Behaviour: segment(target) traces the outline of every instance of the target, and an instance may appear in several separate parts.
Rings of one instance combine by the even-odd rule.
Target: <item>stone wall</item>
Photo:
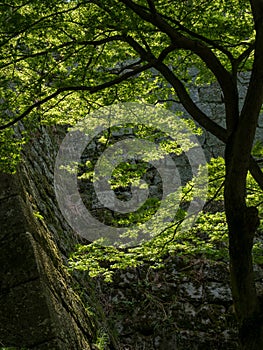
[[[116,272],[112,283],[107,284],[98,279],[97,286],[101,301],[109,321],[114,325],[120,344],[120,349],[155,350],[212,350],[238,349],[237,327],[234,315],[230,288],[228,267],[226,263],[209,261],[204,259],[190,259],[186,257],[169,256],[165,260],[164,268],[155,270],[146,265],[137,269],[130,269],[126,271]]]
[[[1,188],[0,196],[1,224],[0,239],[1,243],[0,254],[0,291],[1,295],[0,302],[0,344],[4,346],[26,347],[32,349],[90,349],[91,340],[94,329],[82,303],[79,298],[70,286],[71,279],[63,266],[60,254],[49,232],[41,227],[32,213],[30,202],[24,192],[24,188],[18,176],[14,176],[1,174],[0,178]]]
[[[0,175],[0,238],[1,244],[0,261],[0,345],[5,346],[23,347],[33,349],[98,349],[98,339],[102,334],[106,339],[103,349],[137,350],[170,349],[238,349],[236,328],[229,285],[228,264],[194,259],[186,260],[176,257],[168,256],[163,269],[153,270],[146,266],[140,268],[116,272],[113,283],[108,284],[99,279],[92,281],[84,274],[75,275],[74,279],[68,275],[65,266],[69,253],[74,250],[75,243],[84,241],[73,232],[61,215],[57,206],[53,186],[53,176],[54,162],[58,146],[65,131],[57,126],[47,130],[41,126],[35,133],[24,151],[23,160],[18,169],[17,175]],[[224,126],[222,98],[217,86],[199,87],[191,90],[191,94],[201,109],[207,112],[216,121]],[[205,131],[200,140],[208,157],[222,155],[225,146]],[[241,104],[246,87],[247,75],[240,76],[240,86]],[[262,140],[263,123],[261,118],[257,133],[257,139]],[[258,267],[258,286],[262,284],[263,274],[262,269]],[[182,107],[175,103],[175,109],[184,111]],[[76,291],[81,290],[81,298]]]
[[[189,87],[190,94],[193,100],[202,111],[207,114],[207,116],[220,125],[225,128],[226,127],[224,115],[225,111],[223,100],[223,96],[218,84],[217,83],[209,84],[205,86],[199,86],[195,85],[195,81],[198,76],[199,72],[197,69],[193,68],[189,73],[191,74],[193,83]],[[224,154],[224,144],[214,136],[205,130],[200,138],[199,136],[199,141],[203,148],[208,160],[212,157],[223,156]],[[239,105],[240,111],[242,108],[249,81],[251,72],[244,72],[239,74],[238,79]],[[255,140],[263,142],[263,113],[261,113],[258,124]],[[187,113],[180,103],[174,102],[172,108],[175,111],[182,111],[184,118],[189,118]]]
[[[65,266],[68,255],[80,240],[72,231],[61,215],[57,206],[53,186],[53,168],[61,130],[40,128],[32,137],[31,141],[25,146],[23,158],[15,175],[0,174],[0,240],[1,244],[0,261],[0,345],[26,349],[45,349],[64,350],[81,349],[86,350],[93,349],[97,334],[97,330],[102,326],[98,319],[103,319],[96,307],[97,303],[93,293],[88,291],[91,287],[86,279],[85,286],[88,296],[84,304],[78,294],[79,283],[69,275]]]

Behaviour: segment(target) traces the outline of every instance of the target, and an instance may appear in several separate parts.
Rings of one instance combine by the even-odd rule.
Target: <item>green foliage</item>
[[[180,230],[180,226],[181,220],[188,220],[185,217],[185,211],[181,208],[177,213],[175,220],[168,229],[142,245],[134,248],[119,249],[115,247],[103,247],[99,241],[91,243],[90,245],[78,245],[75,252],[71,256],[69,262],[70,270],[74,269],[87,271],[91,277],[102,275],[107,282],[111,281],[115,270],[139,266],[145,263],[150,264],[154,269],[163,265],[166,255],[185,255],[189,257],[200,257],[216,260],[221,260],[228,261],[228,232],[226,220],[223,210],[223,193],[222,184],[224,181],[224,159],[220,157],[211,160],[209,164],[209,187],[206,205],[192,228],[188,230]],[[257,206],[261,217],[263,217],[262,198],[262,192],[251,176],[252,175],[248,175],[248,206],[254,205]],[[263,246],[262,241],[258,240],[255,244],[253,251],[254,263],[262,263]],[[186,201],[191,199],[190,195],[191,187],[188,182],[183,190],[188,194],[182,198]],[[258,230],[258,234],[263,233],[263,226],[261,221],[261,225]],[[149,218],[151,213],[148,208]]]
[[[1,171],[8,173],[14,173],[16,169],[17,164],[20,159],[20,152],[25,142],[25,137],[22,137],[15,134],[14,130],[10,129],[3,130],[5,131],[0,132],[0,167]]]
[[[252,154],[254,157],[263,158],[263,142],[259,141],[256,141],[252,151]]]
[[[166,231],[149,242],[147,242],[141,246],[134,248],[130,248],[124,251],[113,247],[104,247],[97,243],[93,243],[86,246],[77,246],[69,261],[70,269],[75,269],[88,271],[90,276],[95,277],[99,275],[103,276],[106,281],[111,281],[112,275],[116,269],[124,269],[131,267],[139,266],[145,263],[150,264],[154,269],[162,266],[164,259],[168,254],[177,255],[186,255],[189,257],[196,257],[200,256],[216,260],[227,260],[228,254],[228,247],[227,228],[225,218],[222,212],[215,214],[210,214],[206,213],[201,215],[198,221],[193,229],[187,232],[180,232],[180,230],[171,229]]]
[[[34,217],[35,217],[41,220],[44,220],[44,218],[38,211],[34,211],[33,213]]]
[[[97,336],[96,340],[94,344],[98,350],[103,350],[107,348],[107,345],[109,345],[110,341],[107,330],[99,329],[97,332]]]
[[[104,223],[118,227],[131,227],[127,234],[134,237],[141,231],[149,232],[144,225],[154,215],[161,205],[162,191],[161,179],[152,162],[157,160],[160,161],[164,160],[164,155],[170,155],[175,162],[177,157],[195,146],[195,142],[189,137],[195,134],[200,134],[200,128],[196,128],[192,123],[177,123],[176,120],[171,120],[171,125],[176,131],[176,140],[173,139],[163,131],[144,125],[139,124],[135,125],[131,123],[121,126],[114,126],[99,134],[94,138],[97,152],[92,159],[93,152],[87,145],[87,155],[84,151],[83,161],[79,166],[78,177],[79,183],[82,193],[82,197],[85,203],[98,219],[103,218]],[[128,199],[127,195],[131,194],[132,186],[135,186],[140,189],[147,189],[153,177],[155,178],[155,187],[160,189],[159,193],[155,190],[153,195],[149,196],[139,209],[126,214],[114,212],[114,216],[110,214],[107,208],[101,210],[97,212],[92,209],[91,202],[85,198],[92,198],[93,185],[95,181],[111,173],[109,183],[117,198],[124,201]],[[130,141],[134,140],[136,146],[136,140],[151,142],[149,146],[145,143],[138,149],[132,145],[124,152],[130,152],[127,160],[119,163],[114,158],[114,169],[112,169],[112,162],[111,158],[102,159],[105,149],[115,145],[119,142],[127,140],[127,136]],[[169,198],[169,203],[158,213],[162,214],[156,220],[155,228],[161,230],[163,218],[168,217],[167,205],[173,206],[172,201],[179,200],[181,187],[175,194]],[[178,135],[178,130],[185,128],[185,124],[188,128],[183,133]],[[94,171],[94,165],[99,165],[100,171],[96,173]],[[92,121],[89,119],[88,128],[92,127]],[[70,171],[75,169],[75,164],[71,164]],[[137,230],[133,226],[138,223],[140,224]]]
[[[141,49],[146,50],[148,55],[156,58],[167,51],[163,58],[163,63],[171,68],[187,89],[192,78],[191,71],[194,66],[199,70],[194,80],[195,84],[210,83],[214,78],[204,62],[191,50],[175,47],[170,50],[171,38],[164,30],[160,29],[117,0],[89,2],[69,1],[34,1],[26,2],[16,0],[11,2],[2,0],[0,7],[0,127],[22,116],[26,125],[25,134],[40,124],[60,123],[71,124],[84,117],[91,111],[114,102],[139,101],[154,104],[159,102],[169,109],[172,100],[176,98],[165,78],[149,65],[149,61],[141,57]],[[172,29],[174,33],[207,45],[227,69],[231,71],[233,60],[230,55],[236,58],[246,51],[253,43],[255,34],[252,17],[248,1],[188,1],[175,3],[159,0],[154,2],[156,10]],[[0,167],[12,172],[19,157],[19,152],[24,140],[11,135],[12,131],[0,131]],[[251,58],[244,55],[235,70],[247,70],[251,68]],[[139,10],[149,12],[148,0],[134,1],[141,6]],[[127,37],[134,39],[141,48],[137,48],[128,41]],[[124,78],[129,73],[130,77]]]
[[[210,200],[215,200],[219,201],[219,200],[223,201],[223,189],[225,174],[225,167],[224,160],[221,156],[217,158],[212,158],[208,164],[209,178],[208,196],[207,199]]]

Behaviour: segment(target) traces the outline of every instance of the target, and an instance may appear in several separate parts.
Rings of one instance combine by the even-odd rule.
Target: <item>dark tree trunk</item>
[[[246,180],[249,167],[249,160],[255,134],[258,118],[263,100],[263,67],[262,63],[263,55],[263,4],[262,0],[250,0],[255,24],[256,36],[253,67],[250,81],[244,104],[239,117],[234,125],[233,129],[228,130],[228,139],[226,143],[226,151],[225,155],[226,165],[226,174],[224,195],[226,216],[229,230],[229,239],[230,269],[232,292],[235,310],[239,325],[239,331],[241,346],[242,350],[263,350],[263,312],[259,297],[256,291],[253,269],[252,251],[255,232],[259,224],[258,212],[256,208],[246,206]]]
[[[231,285],[235,311],[239,326],[239,335],[242,350],[263,350],[263,323],[262,310],[256,290],[253,269],[252,251],[255,232],[259,224],[258,211],[256,207],[248,207],[246,204],[246,180],[249,164],[250,147],[249,144],[253,138],[253,130],[247,127],[245,140],[243,133],[242,121],[233,134],[226,146],[226,169],[225,192],[224,192],[226,216],[229,230],[229,243],[230,265]]]
[[[226,211],[229,230],[230,271],[231,277],[232,294],[236,313],[239,325],[239,334],[241,345],[241,349],[254,350],[259,349],[263,349],[263,323],[262,312],[256,290],[254,280],[252,258],[253,239],[257,222],[257,208],[236,206],[234,210],[229,207]]]

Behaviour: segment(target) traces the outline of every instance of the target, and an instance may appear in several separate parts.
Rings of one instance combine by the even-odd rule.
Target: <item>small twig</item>
[[[204,208],[205,208],[213,201],[214,201],[220,191],[223,187],[225,183],[225,180],[224,180],[216,191],[212,198],[205,203]]]

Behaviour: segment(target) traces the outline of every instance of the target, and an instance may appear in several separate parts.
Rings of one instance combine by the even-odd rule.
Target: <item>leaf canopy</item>
[[[154,67],[154,61],[158,59],[170,68],[183,83],[190,79],[189,69],[195,67],[199,69],[197,83],[209,82],[215,78],[200,55],[192,47],[206,45],[225,68],[234,74],[239,70],[251,68],[251,62],[248,58],[253,51],[253,44],[255,37],[252,15],[248,1],[185,1],[177,3],[170,1],[121,1],[117,0],[103,1],[44,1],[40,3],[36,1],[4,1],[0,3],[1,18],[0,23],[1,125],[5,125],[22,115],[31,121],[38,120],[42,122],[67,122],[83,116],[92,109],[118,101],[144,100],[151,103],[167,99],[171,93],[170,86],[162,75],[158,73]]]

